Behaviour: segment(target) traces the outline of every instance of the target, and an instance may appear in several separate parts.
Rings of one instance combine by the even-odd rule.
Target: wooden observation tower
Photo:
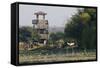
[[[36,19],[32,20],[33,28],[33,30],[34,28],[39,36],[40,36],[38,42],[40,44],[46,45],[48,41],[48,20],[45,20],[45,15],[46,15],[48,14],[41,11],[37,12],[33,14],[36,15]]]

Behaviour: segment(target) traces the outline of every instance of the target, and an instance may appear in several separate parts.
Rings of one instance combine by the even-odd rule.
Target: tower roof
[[[45,15],[48,14],[42,11],[39,11],[33,14],[38,15]]]

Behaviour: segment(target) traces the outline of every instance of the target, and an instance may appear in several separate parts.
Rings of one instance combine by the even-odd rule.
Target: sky
[[[20,4],[19,7],[19,24],[20,28],[22,26],[33,26],[32,21],[32,20],[36,19],[35,15],[34,14],[35,12],[42,11],[48,14],[45,16],[46,21],[47,20],[48,20],[49,26],[50,27],[65,27],[65,23],[66,24],[69,19],[70,21],[71,16],[75,14],[76,12],[77,14],[77,9],[79,8],[73,7],[65,7],[51,6],[47,6],[33,5],[26,5]]]

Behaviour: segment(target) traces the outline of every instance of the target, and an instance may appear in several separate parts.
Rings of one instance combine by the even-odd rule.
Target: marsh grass
[[[19,63],[39,63],[43,62],[41,63],[46,62],[51,62],[66,61],[72,61],[87,60],[96,60],[96,52],[92,50],[93,51],[87,51],[86,53],[82,51],[73,53],[71,51],[67,52],[66,48],[51,48],[47,47],[49,48],[41,48],[30,50],[20,50],[19,53]]]

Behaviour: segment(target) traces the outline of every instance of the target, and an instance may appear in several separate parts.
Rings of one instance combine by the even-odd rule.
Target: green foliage
[[[53,44],[57,39],[56,34],[55,33],[51,33],[49,37],[50,44],[51,42]]]
[[[32,34],[32,40],[34,41],[38,41],[40,37],[37,32],[36,29],[33,29]]]
[[[90,19],[91,18],[89,14],[84,12],[85,13],[81,13],[80,16],[80,17],[83,22],[83,24],[87,23]]]
[[[39,37],[40,37],[37,33],[32,27],[28,27],[24,26],[25,27],[20,27],[19,30],[19,41],[22,42],[28,42],[33,40],[38,41]]]
[[[20,27],[19,30],[19,41],[22,42],[29,42],[27,41],[31,39],[31,36],[32,28],[30,27]]]
[[[65,31],[64,29],[65,35],[65,37],[68,38],[73,38],[77,40],[78,42],[79,48],[86,49],[95,49],[96,47],[96,9],[92,8],[85,8],[81,10],[78,10],[79,12],[72,16],[72,17],[69,22],[65,25]]]
[[[58,32],[57,31],[56,36],[58,40],[60,39],[63,39],[64,37],[64,33],[62,32]]]
[[[55,44],[57,40],[64,39],[64,33],[62,32],[58,32],[54,33],[51,33],[49,37],[49,41],[51,44]]]

